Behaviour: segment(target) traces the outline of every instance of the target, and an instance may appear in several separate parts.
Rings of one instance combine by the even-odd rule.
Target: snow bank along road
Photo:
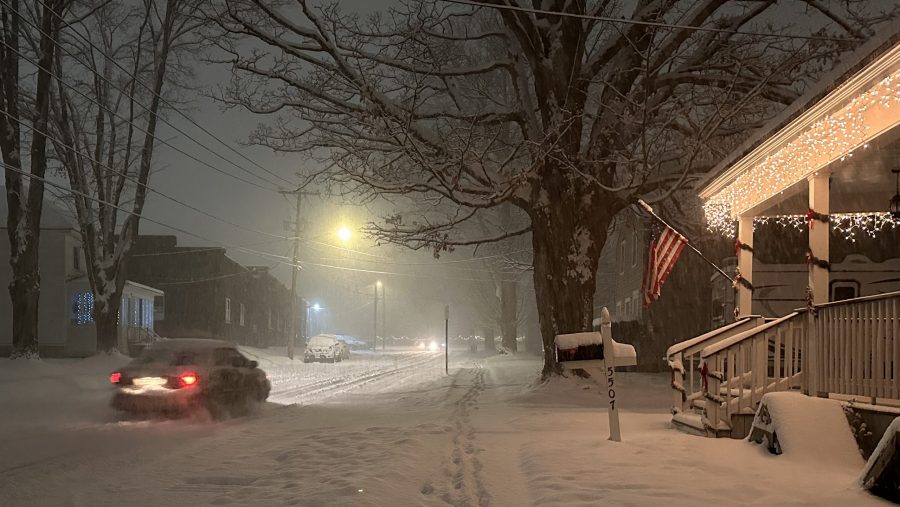
[[[251,350],[273,380],[272,401],[254,416],[215,423],[197,420],[118,422],[105,406],[110,359],[94,358],[82,361],[0,364],[0,505],[146,506],[167,505],[437,505],[638,505],[878,505],[882,503],[855,486],[858,465],[808,463],[785,455],[776,457],[745,441],[702,439],[669,428],[667,375],[621,374],[622,443],[609,442],[601,389],[587,380],[557,379],[543,386],[534,383],[540,364],[534,357],[458,357],[445,377],[441,356],[420,353],[360,354],[351,361],[334,365],[293,363]]]

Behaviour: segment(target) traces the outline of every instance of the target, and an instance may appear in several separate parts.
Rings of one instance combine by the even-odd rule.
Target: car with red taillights
[[[115,409],[127,412],[148,413],[183,414],[198,410],[208,411],[215,418],[246,413],[267,398],[271,387],[264,371],[258,368],[258,364],[245,357],[234,344],[220,340],[204,339],[170,339],[156,342],[124,367],[110,374],[109,380],[116,387],[111,404]]]

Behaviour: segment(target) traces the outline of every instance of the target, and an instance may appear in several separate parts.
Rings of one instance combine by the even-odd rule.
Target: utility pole
[[[281,194],[294,194],[296,197],[296,209],[295,220],[290,229],[293,235],[293,250],[291,271],[292,273],[290,294],[291,292],[291,322],[287,346],[287,353],[289,358],[293,361],[294,355],[295,343],[298,331],[297,277],[299,248],[299,237],[301,206],[301,197],[302,193],[299,188],[295,191],[282,191]]]
[[[377,331],[378,309],[378,288],[381,284],[379,280],[374,287],[374,302],[373,325],[373,343],[372,350],[375,351],[377,350]]]
[[[382,313],[382,322],[383,344],[383,351],[386,351],[386,339],[387,335],[386,316],[386,286],[382,284],[382,307],[381,305]]]
[[[445,374],[449,374],[449,323],[450,307],[449,305],[445,305]]]

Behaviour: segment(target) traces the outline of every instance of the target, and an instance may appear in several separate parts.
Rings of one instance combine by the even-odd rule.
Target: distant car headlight
[[[420,342],[417,344],[417,348],[421,349],[425,349],[426,346],[424,342]]]
[[[437,343],[438,342],[433,341],[429,343],[428,350],[431,351],[437,351],[439,347]]]

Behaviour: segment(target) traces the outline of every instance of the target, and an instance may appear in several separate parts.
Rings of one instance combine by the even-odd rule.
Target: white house
[[[900,402],[900,292],[896,292],[898,241],[886,241],[876,252],[885,261],[874,263],[860,256],[836,256],[834,241],[853,241],[857,235],[895,234],[900,225],[900,192],[896,189],[900,166],[900,30],[870,41],[843,64],[720,164],[700,190],[708,225],[736,240],[738,274],[734,286],[737,321],[669,348],[666,355],[673,372],[673,421],[709,435],[743,435],[747,417],[752,418],[764,394],[775,391],[795,390],[811,396],[861,399],[871,405]],[[761,265],[754,258],[763,241],[787,241],[788,233],[753,237],[756,224],[776,221],[803,232],[805,244],[789,265]],[[782,293],[799,285],[801,295]]]
[[[41,221],[40,262],[41,289],[38,320],[38,335],[40,354],[46,357],[84,357],[96,353],[96,331],[91,315],[93,299],[85,269],[85,261],[78,228],[68,211],[49,197],[45,197]],[[163,291],[128,281],[124,286],[120,316],[120,341],[122,349],[128,340],[134,342],[154,333],[154,303],[163,297]],[[0,356],[8,355],[12,346],[12,306],[7,288],[11,280],[12,270],[9,264],[10,247],[6,227],[7,202],[5,188],[0,187],[0,286],[4,289],[0,295]]]

